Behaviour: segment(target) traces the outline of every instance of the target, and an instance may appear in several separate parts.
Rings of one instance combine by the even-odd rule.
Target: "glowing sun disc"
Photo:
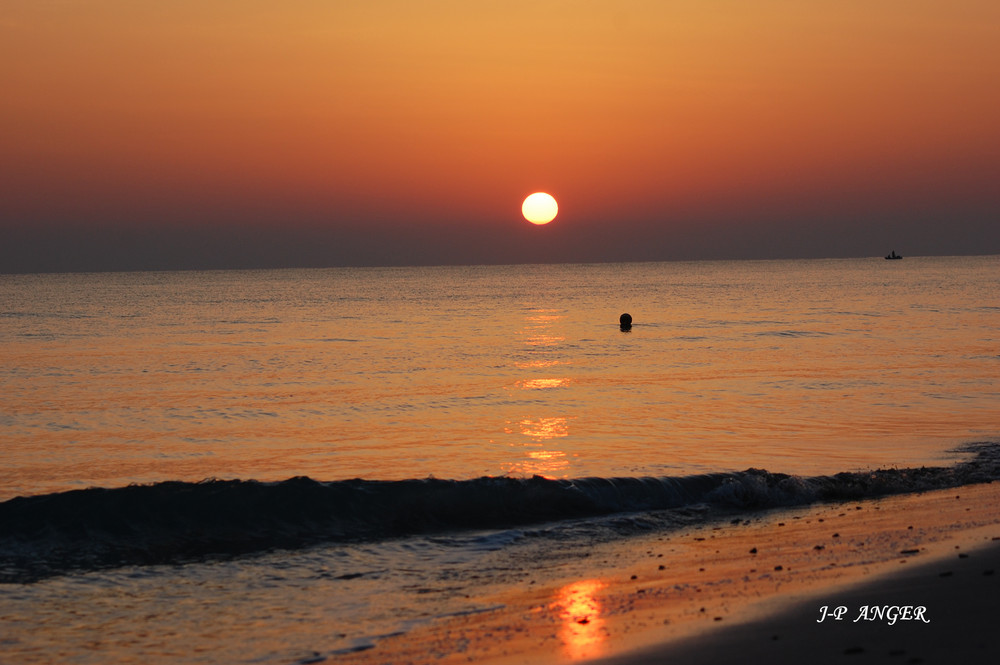
[[[549,194],[542,192],[538,192],[530,195],[525,199],[522,205],[522,213],[525,219],[533,224],[540,225],[546,224],[552,221],[556,216],[558,212],[558,206],[556,200]]]

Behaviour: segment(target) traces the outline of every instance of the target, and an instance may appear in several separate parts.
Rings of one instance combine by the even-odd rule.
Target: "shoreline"
[[[704,604],[695,617],[684,610],[684,596],[668,597],[649,616],[651,625],[665,615],[664,626],[634,632],[634,644],[608,639],[608,653],[585,660],[592,665],[650,665],[663,662],[712,663],[747,659],[751,662],[831,662],[852,655],[852,662],[871,662],[908,653],[918,660],[943,651],[960,656],[990,635],[1000,611],[1000,597],[993,571],[1000,569],[1000,482],[857,502],[812,506],[798,514],[776,512],[763,518],[759,525],[744,525],[745,533],[720,534],[714,526],[716,550],[705,552],[698,572],[716,570],[695,593]],[[884,619],[854,622],[865,606],[923,606],[930,623],[898,620],[890,627]],[[823,605],[829,613],[846,606],[841,620],[818,623]],[[669,608],[672,601],[679,601],[680,608]],[[949,639],[961,633],[963,640]],[[965,632],[954,630],[961,623]]]
[[[399,635],[387,636],[365,651],[334,656],[339,664],[484,662],[499,665],[534,665],[544,663],[590,663],[594,665],[644,665],[668,661],[689,662],[723,662],[740,658],[751,643],[764,658],[826,662],[849,655],[869,659],[875,654],[930,653],[939,630],[963,615],[953,607],[968,595],[981,621],[966,623],[965,647],[949,641],[950,649],[968,650],[990,619],[1000,615],[985,594],[977,594],[979,581],[968,570],[995,584],[1000,577],[981,573],[1000,564],[1000,507],[1000,482],[854,502],[839,502],[765,512],[737,519],[595,547],[586,555],[587,564],[531,587],[514,587],[477,598],[480,603],[495,609],[461,616],[441,617]],[[842,622],[817,624],[820,606],[847,606],[854,617],[860,605],[923,605],[931,622]],[[912,650],[884,641],[914,633]],[[905,597],[894,591],[911,589]]]
[[[589,661],[591,665],[652,665],[670,661],[695,665],[743,660],[772,663],[832,662],[848,658],[850,663],[903,663],[998,662],[1000,643],[992,638],[1000,612],[1000,537],[994,537],[987,544],[875,578],[848,588],[819,594],[766,617],[620,655]]]

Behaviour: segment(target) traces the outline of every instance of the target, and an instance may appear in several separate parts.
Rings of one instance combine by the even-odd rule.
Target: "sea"
[[[431,622],[493,609],[487,592],[573,576],[592,547],[757,511],[958,486],[1000,477],[1000,256],[802,260],[0,275],[0,662],[311,663],[378,647],[381,640]]]

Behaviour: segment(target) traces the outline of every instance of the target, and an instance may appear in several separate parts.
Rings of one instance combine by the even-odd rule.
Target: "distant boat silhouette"
[[[898,255],[894,250],[889,254],[884,257],[887,261],[888,260],[902,259],[904,257],[902,255]]]

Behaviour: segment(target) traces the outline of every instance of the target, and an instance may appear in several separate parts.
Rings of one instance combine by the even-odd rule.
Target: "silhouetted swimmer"
[[[620,317],[620,327],[621,331],[626,332],[631,330],[632,324],[632,319],[631,315],[627,313],[623,313]]]

